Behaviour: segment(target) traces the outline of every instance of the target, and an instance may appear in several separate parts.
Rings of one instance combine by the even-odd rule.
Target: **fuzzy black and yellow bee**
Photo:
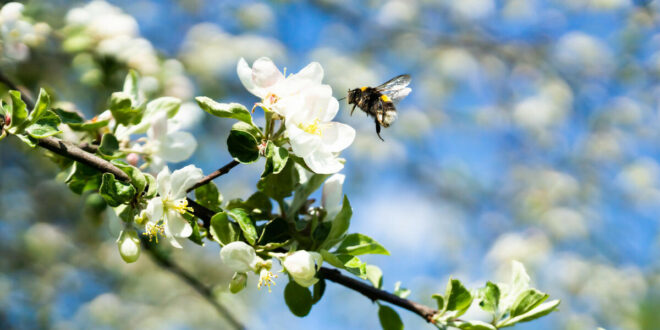
[[[396,118],[397,114],[395,104],[409,94],[411,89],[407,87],[411,81],[411,76],[404,74],[393,78],[379,86],[375,87],[364,87],[353,89],[348,91],[347,100],[349,105],[353,105],[351,112],[351,116],[357,106],[368,115],[374,117],[377,135],[383,142],[384,140],[380,135],[381,127],[389,127]]]

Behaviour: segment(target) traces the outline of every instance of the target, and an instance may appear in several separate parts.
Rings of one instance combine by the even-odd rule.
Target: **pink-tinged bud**
[[[11,117],[8,115],[6,115],[4,120],[5,122],[5,126],[10,126],[11,124]]]
[[[127,159],[126,157],[128,163],[133,166],[137,166],[139,159],[139,158],[138,154],[135,153],[131,153],[127,155]]]

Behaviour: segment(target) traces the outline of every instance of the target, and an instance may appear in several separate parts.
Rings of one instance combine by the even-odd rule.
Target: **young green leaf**
[[[113,174],[109,173],[104,173],[102,177],[102,182],[100,187],[99,192],[106,201],[110,206],[115,207],[127,203],[135,196],[136,192],[135,188],[130,184],[126,183],[116,180]]]
[[[24,102],[21,98],[20,92],[11,90],[9,93],[12,103],[11,105],[7,104],[4,106],[5,110],[7,116],[11,118],[11,122],[8,126],[8,132],[15,134],[20,133],[20,129],[25,125],[22,124],[26,123],[28,116],[28,112],[26,108],[26,104]]]
[[[310,313],[313,303],[313,299],[309,289],[301,286],[293,281],[289,281],[287,285],[284,290],[284,297],[285,301],[291,312],[295,315],[299,317],[303,317]]]
[[[283,219],[278,217],[268,222],[262,226],[260,237],[257,243],[262,246],[271,243],[283,243],[289,240],[291,237],[288,231],[288,223]]]
[[[222,201],[222,198],[215,183],[211,182],[206,184],[195,189],[194,194],[195,194],[196,202],[205,207],[216,212],[220,210],[220,205]]]
[[[438,308],[439,311],[443,311],[445,308],[445,301],[443,296],[439,294],[432,294],[432,299],[435,299],[437,304]]]
[[[123,161],[119,160],[112,160],[111,163],[119,168],[129,176],[131,180],[131,184],[135,187],[136,191],[136,195],[140,196],[144,191],[149,183],[147,177],[148,174],[143,173],[136,167],[128,164]],[[153,185],[155,186],[155,181]]]
[[[265,151],[266,162],[264,171],[260,177],[264,177],[268,175],[273,173],[277,174],[281,172],[284,168],[289,158],[289,154],[286,148],[276,146],[272,141],[268,141],[266,146]]]
[[[476,321],[464,321],[457,324],[457,328],[464,330],[497,330],[497,328],[491,324],[484,322],[474,320]]]
[[[251,115],[249,110],[242,105],[237,103],[219,103],[207,97],[201,96],[195,98],[200,107],[205,111],[215,116],[223,118],[233,118],[251,125],[254,126]]]
[[[98,150],[102,154],[106,156],[113,156],[115,152],[119,151],[119,143],[116,137],[111,133],[107,133],[102,136],[101,143]]]
[[[197,244],[201,246],[204,246],[204,242],[201,233],[199,225],[194,216],[188,213],[186,213],[185,215],[184,213],[184,218],[188,221],[192,228],[192,233],[188,238],[188,239]]]
[[[64,110],[62,109],[56,108],[51,110],[56,113],[60,118],[62,123],[67,125],[74,124],[82,124],[84,123],[84,119],[77,112]]]
[[[218,212],[211,218],[210,227],[210,232],[214,240],[222,246],[238,240],[240,239],[240,228],[235,224],[229,221],[227,213],[223,212]]]
[[[287,213],[291,219],[293,218],[298,211],[306,202],[308,198],[314,191],[318,190],[323,183],[329,175],[325,174],[313,174],[304,183],[297,187],[294,194],[294,198],[289,207]]]
[[[174,117],[179,110],[181,105],[181,100],[177,98],[173,97],[161,97],[151,101],[147,103],[146,108],[144,115],[148,116],[157,112],[162,112],[166,113],[167,117],[170,118]]]
[[[226,213],[237,222],[241,229],[245,238],[250,245],[254,245],[258,237],[254,224],[248,213],[244,209],[238,208],[230,210]]]
[[[84,192],[92,190],[98,190],[101,184],[101,173],[97,170],[91,167],[78,162],[74,162],[65,181],[68,186],[74,193],[81,194]]]
[[[28,123],[35,123],[46,111],[50,105],[50,96],[43,88],[41,88],[36,102],[34,108],[30,113],[27,119]]]
[[[260,179],[257,185],[257,188],[271,198],[280,201],[287,197],[291,196],[292,192],[299,181],[299,174],[295,169],[293,162],[288,162],[283,170],[278,174],[272,174]]]
[[[490,313],[495,313],[497,312],[500,296],[500,292],[499,287],[495,284],[489,281],[487,282],[485,287],[480,289],[478,293],[479,305],[481,308],[483,310]]]
[[[345,194],[341,210],[335,217],[332,221],[332,226],[330,232],[322,246],[325,248],[329,248],[333,246],[339,242],[344,234],[348,229],[350,224],[350,220],[352,216],[352,208],[348,199]]]
[[[126,93],[122,92],[116,92],[111,95],[109,107],[113,117],[119,124],[126,125],[130,124],[133,120],[141,114],[140,108],[133,108],[133,102],[130,95]]]
[[[369,281],[373,284],[373,286],[379,289],[382,287],[383,275],[382,270],[378,267],[374,265],[367,265],[366,268],[366,276]]]
[[[401,281],[397,281],[395,284],[395,287],[393,293],[395,295],[405,299],[406,298],[411,294],[411,290],[404,288],[401,287]],[[441,309],[442,309],[442,307],[438,308]]]
[[[546,315],[556,310],[560,303],[560,300],[551,300],[553,301],[546,302],[539,305],[535,308],[525,313],[512,318],[508,318],[499,322],[495,327],[499,328],[511,326],[517,323],[530,321]]]
[[[445,305],[445,311],[455,311],[454,317],[457,317],[465,313],[470,306],[472,302],[473,298],[469,290],[465,288],[459,280],[450,278],[447,287],[445,295],[446,302]]]
[[[377,242],[371,238],[365,235],[357,233],[355,233],[347,236],[342,240],[335,253],[342,254],[347,254],[356,256],[366,254],[378,254],[389,255],[389,251],[388,251],[381,245]]]
[[[514,317],[525,313],[531,310],[540,304],[547,299],[549,295],[534,289],[528,289],[520,294],[513,305],[510,311],[510,317]]]
[[[25,132],[29,134],[32,137],[36,139],[46,138],[62,132],[58,128],[58,126],[61,122],[60,118],[53,111],[47,110],[42,113],[35,121],[31,121],[29,125],[25,128]]]
[[[140,98],[139,91],[139,76],[136,71],[131,69],[128,73],[125,79],[122,91],[131,98],[133,104],[137,104]]]
[[[385,305],[379,305],[378,315],[381,326],[383,330],[401,330],[405,328],[400,317],[396,311],[390,307]]]

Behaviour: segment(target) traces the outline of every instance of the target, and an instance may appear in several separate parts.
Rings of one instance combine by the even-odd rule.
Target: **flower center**
[[[274,280],[273,279],[278,277],[270,271],[264,268],[260,270],[260,277],[258,285],[258,289],[259,289],[263,286],[267,286],[268,288],[269,293],[272,292],[271,287],[271,285],[275,285],[276,284]]]
[[[309,134],[321,136],[322,134],[322,130],[319,126],[320,121],[317,117],[311,124],[301,124],[303,123],[298,124],[298,127]]]
[[[163,224],[159,224],[147,223],[145,226],[145,231],[143,235],[148,237],[150,242],[155,239],[155,242],[158,243],[158,235],[164,235],[164,228]]]
[[[173,201],[169,200],[165,200],[164,203],[166,207],[175,211],[181,214],[185,214],[187,212],[194,212],[193,208],[188,206],[188,203],[186,199],[181,199]]]
[[[264,103],[270,104],[271,105],[277,103],[280,98],[276,95],[272,93],[269,93],[264,100]]]

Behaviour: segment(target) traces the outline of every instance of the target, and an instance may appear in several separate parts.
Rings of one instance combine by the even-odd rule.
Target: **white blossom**
[[[4,5],[0,10],[0,31],[2,50],[5,56],[11,60],[18,61],[24,61],[29,55],[29,47],[38,45],[42,43],[50,32],[50,27],[45,23],[38,23],[34,24],[24,18],[22,14],[25,5],[15,2],[11,2]]]
[[[187,132],[168,130],[168,121],[165,113],[159,113],[153,120],[150,127],[147,132],[147,138],[146,143],[138,148],[142,152],[146,154],[150,157],[150,166],[153,170],[157,171],[163,168],[168,161],[174,163],[183,161],[189,158],[194,152],[197,146],[197,142],[193,135]]]
[[[343,168],[344,164],[337,159],[337,154],[352,144],[355,137],[355,129],[345,124],[331,121],[338,112],[339,105],[337,99],[333,97],[331,88],[327,85],[316,85],[305,90],[305,94],[286,102],[288,115],[285,122],[287,134],[294,153],[303,158],[307,166],[316,173],[323,174],[329,174],[338,172]]]
[[[318,253],[301,250],[293,253],[285,257],[282,263],[283,266],[296,283],[304,287],[308,287],[315,284],[319,280],[316,277],[316,273],[322,264],[322,256]]]
[[[192,227],[182,215],[192,210],[188,205],[186,195],[186,191],[200,180],[203,176],[201,169],[197,168],[193,165],[189,165],[170,174],[170,169],[166,167],[157,175],[157,191],[159,196],[153,198],[148,202],[145,213],[148,220],[145,226],[146,234],[151,238],[158,238],[158,235],[162,235],[168,238],[173,246],[181,249],[181,246],[176,239],[178,237],[189,237],[192,233]]]
[[[255,270],[259,262],[264,261],[257,256],[253,247],[241,241],[235,241],[223,246],[220,252],[222,263],[232,270],[239,273],[244,273]]]

